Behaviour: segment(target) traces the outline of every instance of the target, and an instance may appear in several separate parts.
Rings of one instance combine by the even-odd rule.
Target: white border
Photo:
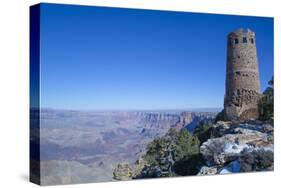
[[[28,143],[29,129],[28,121],[29,91],[28,87],[29,77],[28,71],[29,61],[29,5],[40,2],[35,0],[9,0],[1,1],[0,12],[0,44],[1,48],[0,53],[0,119],[1,132],[0,139],[1,148],[0,161],[0,181],[1,187],[37,187],[28,182]],[[281,32],[280,17],[280,6],[277,0],[234,0],[230,1],[224,0],[106,0],[51,0],[47,2],[118,7],[182,11],[212,13],[264,16],[275,17],[275,77],[275,172],[263,173],[253,173],[233,175],[195,177],[175,178],[152,180],[146,180],[125,182],[86,184],[81,185],[57,186],[60,187],[95,187],[100,188],[115,187],[119,188],[144,187],[221,187],[264,187],[274,187],[278,186],[278,177],[281,177],[280,170],[280,121],[280,83],[279,79],[280,71],[280,36]]]

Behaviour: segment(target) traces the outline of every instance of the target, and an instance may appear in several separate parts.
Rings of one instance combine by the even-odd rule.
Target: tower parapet
[[[260,95],[260,85],[258,64],[255,33],[249,29],[246,30],[242,29],[237,30],[228,34],[227,39],[227,61],[225,90],[224,107],[224,113],[227,119],[231,120],[240,119],[245,119],[258,118],[258,102]]]

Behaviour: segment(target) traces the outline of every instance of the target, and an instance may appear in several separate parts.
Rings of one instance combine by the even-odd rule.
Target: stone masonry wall
[[[260,86],[258,64],[256,45],[255,33],[250,30],[245,31],[242,29],[238,30],[230,33],[227,38],[228,42],[227,47],[227,59],[226,82],[226,88],[224,104],[224,111],[227,119],[233,120],[234,119],[243,119],[258,118],[258,100],[260,96]]]

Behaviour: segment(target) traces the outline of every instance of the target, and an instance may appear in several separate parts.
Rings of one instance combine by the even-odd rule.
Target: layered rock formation
[[[35,167],[45,172],[41,174],[41,181],[48,185],[50,180],[55,184],[79,183],[83,181],[109,181],[113,179],[113,171],[118,163],[124,163],[133,164],[145,151],[147,144],[157,137],[165,135],[169,129],[179,123],[181,127],[189,127],[190,123],[197,125],[199,119],[214,117],[218,112],[194,112],[168,111],[130,111],[126,112],[118,111],[95,112],[87,111],[57,110],[47,109],[41,109],[40,140],[31,134],[31,144],[40,144],[41,150],[40,156],[41,162],[41,169],[36,166]],[[64,169],[68,166],[75,168],[81,166],[81,170],[74,173],[77,178],[71,178],[73,175]],[[52,169],[47,167],[49,163],[50,165],[56,164],[56,170],[60,174],[52,176]],[[136,168],[140,170],[141,160],[140,163],[132,168],[132,173],[137,172]],[[37,126],[32,126],[33,132],[39,129]],[[119,171],[116,171],[116,177],[122,177],[123,175],[117,175]],[[32,154],[33,159],[37,159],[35,154]],[[90,176],[84,175],[90,171]],[[35,116],[40,112],[34,111]],[[124,170],[124,166],[119,166]],[[63,179],[58,178],[63,176]]]
[[[141,133],[149,137],[162,136],[171,128],[174,128],[178,130],[185,128],[190,132],[193,132],[198,124],[203,121],[204,122],[211,122],[216,117],[217,113],[218,112],[191,112],[185,111],[187,112],[168,112],[170,113],[153,112],[137,113],[140,118],[140,119],[139,123],[143,125],[143,129],[142,129]]]

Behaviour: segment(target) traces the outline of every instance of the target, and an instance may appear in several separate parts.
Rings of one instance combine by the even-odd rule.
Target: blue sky
[[[265,89],[267,82],[273,74],[273,19],[261,17],[229,16],[223,15],[143,10],[108,8],[98,7],[43,4],[41,8],[41,107],[73,109],[114,110],[151,109],[175,109],[223,107],[223,100],[225,88],[226,53],[226,34],[241,27],[252,29],[256,32],[261,84],[261,90]]]

